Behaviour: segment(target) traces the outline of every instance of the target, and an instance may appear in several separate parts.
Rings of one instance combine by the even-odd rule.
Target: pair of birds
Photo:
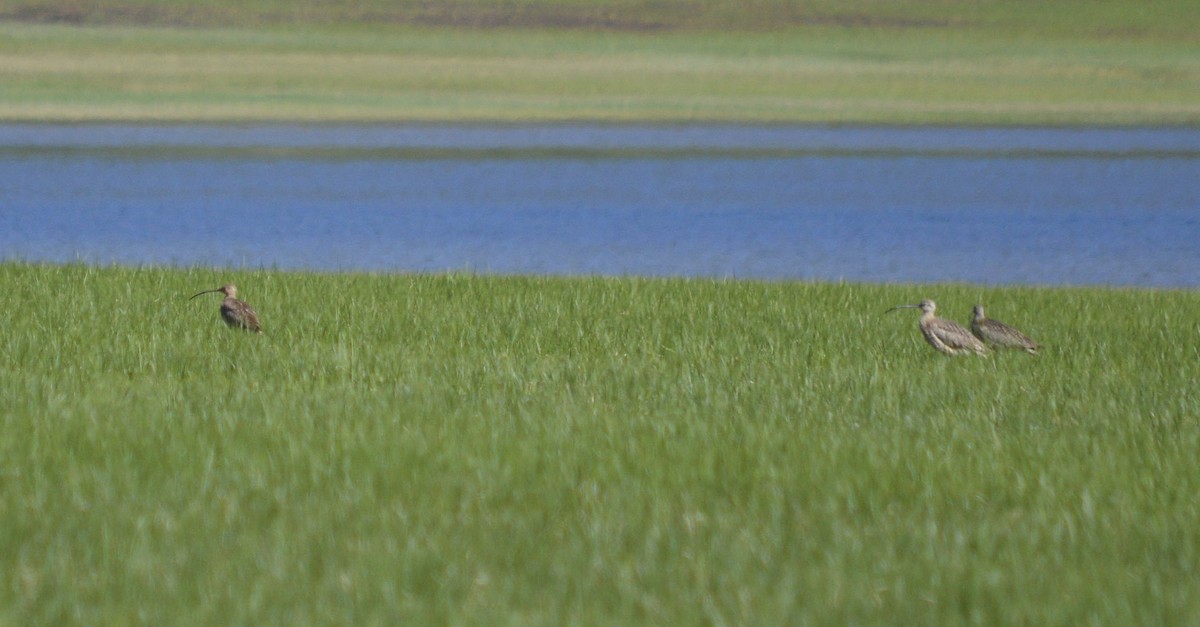
[[[939,318],[935,315],[936,305],[932,300],[926,299],[917,304],[901,305],[890,308],[888,312],[904,308],[918,308],[923,312],[919,322],[919,327],[925,339],[933,348],[946,355],[973,354],[983,355],[988,352],[989,346],[1020,349],[1035,355],[1040,346],[1018,330],[1001,322],[986,318],[982,305],[976,304],[973,309],[973,317],[970,331],[952,320]]]
[[[256,312],[248,303],[237,298],[237,289],[234,284],[230,283],[218,288],[202,291],[188,299],[191,300],[203,294],[220,292],[225,295],[220,308],[220,314],[225,323],[234,328],[238,328],[261,334],[262,330]]]

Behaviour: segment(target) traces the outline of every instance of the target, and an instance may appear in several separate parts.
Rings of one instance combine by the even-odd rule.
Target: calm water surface
[[[260,126],[0,125],[0,259],[345,270],[697,276],[902,282],[957,281],[990,284],[1200,286],[1200,129],[1012,129],[670,126]]]

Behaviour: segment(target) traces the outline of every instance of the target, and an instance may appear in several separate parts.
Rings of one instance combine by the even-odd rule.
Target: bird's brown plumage
[[[935,317],[936,305],[932,300],[926,299],[917,304],[901,305],[892,308],[887,311],[905,308],[919,308],[923,312],[919,322],[919,328],[926,341],[936,350],[946,355],[974,354],[983,355],[988,352],[988,348],[965,328],[954,321]]]
[[[1001,322],[989,319],[985,316],[983,306],[976,304],[973,309],[973,316],[971,324],[971,332],[981,340],[992,346],[1018,349],[1023,350],[1031,354],[1036,354],[1040,346],[1026,335],[1014,328]]]
[[[203,291],[193,295],[191,300],[202,294],[218,292],[225,295],[220,308],[220,314],[225,323],[231,327],[238,328],[257,333],[263,333],[255,310],[247,303],[237,298],[237,287],[231,283],[218,288]]]

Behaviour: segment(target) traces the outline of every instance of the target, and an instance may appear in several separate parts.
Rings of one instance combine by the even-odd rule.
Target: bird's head
[[[936,306],[935,302],[929,299],[925,299],[915,304],[898,305],[889,309],[887,312],[894,311],[898,309],[911,308],[916,308],[927,314],[932,314],[936,310]]]
[[[236,298],[237,290],[236,285],[229,283],[220,287],[199,292],[190,297],[189,300],[193,299],[203,294],[212,293],[221,293],[230,298]]]

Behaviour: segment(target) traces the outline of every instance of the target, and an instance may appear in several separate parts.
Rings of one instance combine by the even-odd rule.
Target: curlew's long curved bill
[[[190,297],[189,300],[191,300],[199,296],[204,294],[217,292],[221,292],[223,288],[216,288],[199,292]]]
[[[898,305],[890,308],[884,313],[889,313],[896,310],[906,308],[919,308],[922,306],[919,304],[906,304],[902,305]]]

